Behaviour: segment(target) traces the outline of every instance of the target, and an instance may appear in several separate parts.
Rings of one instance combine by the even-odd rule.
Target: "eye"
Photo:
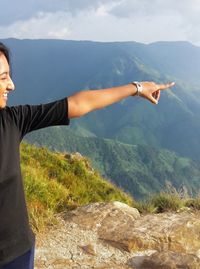
[[[9,72],[5,72],[1,74],[0,75],[0,80],[3,81],[8,80],[10,75],[9,76]]]
[[[0,80],[7,80],[9,77],[9,75],[5,73],[6,74],[2,74],[0,77]]]
[[[8,79],[6,78],[8,77],[1,77],[0,80],[4,80],[3,81]]]

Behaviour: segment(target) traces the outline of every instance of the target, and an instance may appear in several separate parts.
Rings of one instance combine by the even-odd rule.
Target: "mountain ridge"
[[[114,140],[128,144],[144,146],[149,146],[158,150],[166,149],[177,153],[178,156],[192,159],[199,163],[200,157],[200,145],[199,141],[200,131],[200,98],[199,100],[200,84],[199,80],[200,74],[200,49],[187,43],[163,42],[149,45],[132,42],[103,43],[82,41],[34,40],[15,40],[4,40],[11,49],[12,53],[12,60],[13,78],[16,83],[17,92],[10,96],[9,104],[38,103],[47,102],[70,95],[79,90],[108,87],[129,83],[134,80],[153,80],[157,82],[164,82],[175,78],[176,85],[173,89],[164,91],[158,106],[153,106],[145,100],[137,98],[130,98],[102,110],[93,112],[84,117],[71,122],[71,129],[81,136],[105,138]],[[60,135],[66,136],[62,130],[58,136],[61,142],[64,138]]]
[[[121,142],[95,137],[82,137],[78,136],[73,132],[69,130],[60,130],[60,126],[55,128],[48,128],[48,131],[42,130],[34,132],[26,137],[26,141],[37,145],[38,146],[46,146],[52,150],[57,151],[65,151],[66,148],[68,152],[79,152],[90,159],[94,167],[100,171],[101,175],[115,183],[119,187],[128,192],[137,199],[146,198],[156,192],[158,192],[165,188],[166,181],[171,181],[172,185],[178,189],[182,186],[185,186],[188,190],[189,194],[193,196],[198,194],[199,185],[198,178],[200,178],[200,164],[187,158],[184,158],[174,153],[164,149],[160,150],[144,145],[135,145],[125,144]]]

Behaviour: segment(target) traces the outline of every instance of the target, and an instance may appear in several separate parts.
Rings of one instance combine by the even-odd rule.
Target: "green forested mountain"
[[[100,111],[95,112],[72,122],[71,128],[77,130],[79,135],[88,136],[94,136],[112,139],[131,144],[144,144],[159,148],[166,148],[193,159],[200,159],[200,145],[199,141],[200,127],[200,103],[199,98],[200,84],[199,80],[200,74],[200,48],[186,42],[160,42],[147,45],[134,42],[124,42],[106,43],[83,41],[35,40],[23,40],[10,39],[4,40],[12,50],[13,76],[16,85],[16,92],[10,96],[10,104],[46,102],[69,95],[74,92],[82,89],[106,87],[127,83],[134,80],[149,80],[162,81],[175,80],[177,84],[173,89],[164,93],[158,106],[153,106],[145,101],[133,97]]]
[[[199,99],[200,87],[200,48],[186,42],[159,42],[147,45],[134,42],[122,42],[106,43],[83,41],[37,40],[24,40],[8,39],[3,41],[12,49],[12,68],[13,76],[16,86],[16,92],[10,95],[10,105],[15,104],[48,102],[71,94],[79,90],[107,87],[128,83],[132,81],[151,80],[158,82],[175,81],[176,85],[173,89],[162,93],[162,97],[158,106],[154,106],[146,101],[138,98],[131,98],[102,110],[94,112],[82,118],[71,121],[71,129],[79,137],[76,139],[68,133],[66,128],[56,128],[51,132],[52,138],[49,146],[56,149],[60,143],[63,150],[79,151],[91,157],[103,174],[112,179],[135,195],[142,196],[151,191],[160,189],[166,179],[173,181],[176,187],[183,183],[192,191],[198,191],[200,184],[198,169],[198,163],[200,159],[200,103]],[[151,155],[155,163],[150,162],[146,171],[136,166],[140,150]],[[179,156],[190,158],[198,162],[181,159],[181,166],[179,170],[173,162],[169,165],[162,165],[161,159],[168,159],[165,164],[180,157]],[[45,130],[41,138],[39,133],[28,138],[33,142],[45,143]],[[146,167],[145,161],[141,158],[141,167]],[[163,150],[164,149],[176,152],[177,156],[171,152]],[[188,164],[183,169],[182,163]],[[112,149],[115,154],[111,156]],[[160,159],[160,154],[165,156]],[[68,137],[69,142],[64,141]],[[166,172],[169,167],[170,172]]]
[[[184,186],[187,188],[190,195],[194,195],[198,193],[199,188],[200,168],[200,164],[197,163],[189,159],[178,156],[174,153],[167,150],[157,150],[149,146],[143,145],[134,145],[126,144],[111,140],[94,137],[80,137],[75,135],[72,131],[58,127],[54,127],[47,130],[40,130],[29,135],[25,138],[31,143],[35,143],[36,140],[39,146],[44,145],[56,151],[65,151],[66,148],[69,152],[79,152],[85,156],[89,157],[95,168],[99,170],[104,177],[112,181],[123,189],[128,192],[136,198],[144,198],[153,193],[158,192],[164,189],[167,181],[170,181],[174,187],[178,189]]]

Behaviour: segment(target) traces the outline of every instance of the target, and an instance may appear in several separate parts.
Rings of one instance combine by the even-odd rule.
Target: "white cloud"
[[[97,8],[96,13],[97,16],[105,16],[109,15],[107,10],[105,6],[106,5],[101,5],[101,6]]]
[[[70,36],[70,32],[67,27],[61,29],[54,31],[56,30],[48,32],[47,36],[51,39],[66,39]]]
[[[184,0],[178,1],[170,0],[164,1],[166,0],[150,0],[152,1],[146,0],[121,0],[111,11],[115,16],[122,17],[139,16],[151,17],[156,16],[160,14],[168,14],[176,12],[188,17],[192,18],[194,14],[199,14],[200,8],[200,1],[198,0]]]
[[[69,23],[69,15],[65,13],[61,12],[53,13],[55,14],[49,13],[39,12],[36,16],[26,21],[18,21],[13,24],[6,27],[0,27],[0,36],[4,37],[5,38],[12,37],[21,39],[26,38],[35,39],[40,38],[63,39],[67,39],[70,35],[70,28],[68,27]]]
[[[184,0],[180,1],[168,0],[169,1],[160,0],[90,0],[19,0],[25,4],[23,14],[25,14],[27,3],[32,4],[32,9],[27,7],[27,17],[24,15],[20,20],[16,15],[12,18],[17,20],[9,24],[0,24],[0,38],[10,37],[21,38],[48,38],[103,41],[127,41],[132,40],[145,43],[148,43],[160,40],[166,40],[170,41],[177,40],[187,40],[196,44],[200,45],[200,34],[199,36],[200,22],[199,14],[200,10],[200,0]],[[0,16],[0,21],[4,18]]]
[[[17,21],[31,20],[30,18],[34,17],[41,11],[45,13],[49,13],[66,12],[75,15],[81,11],[91,9],[91,8],[96,9],[100,5],[106,3],[115,2],[118,0],[16,0],[12,0],[4,1],[0,0],[1,4],[0,15],[0,25],[8,25],[12,24]]]
[[[121,2],[123,0],[118,0],[114,1],[108,1],[105,3],[99,3],[99,4],[96,9],[95,11],[97,16],[106,16],[111,15],[113,9],[117,7],[118,7],[118,6]]]

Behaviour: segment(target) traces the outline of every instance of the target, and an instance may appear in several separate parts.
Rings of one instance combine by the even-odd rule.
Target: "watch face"
[[[143,88],[142,84],[137,82],[136,84],[137,90],[137,94],[140,95],[141,91],[142,93]]]
[[[141,83],[138,83],[139,91],[142,91],[143,87]]]

